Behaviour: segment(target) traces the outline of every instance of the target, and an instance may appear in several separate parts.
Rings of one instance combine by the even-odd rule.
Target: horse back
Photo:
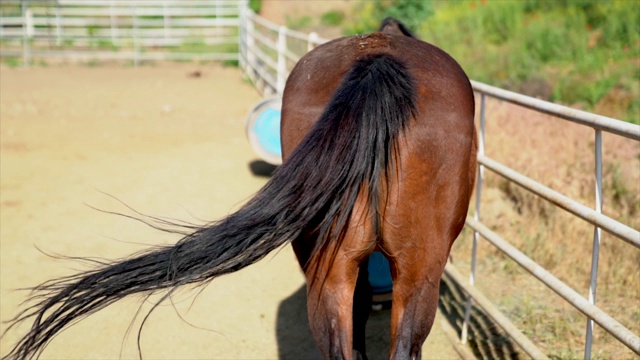
[[[384,53],[404,63],[415,81],[420,116],[412,126],[428,125],[434,132],[439,126],[443,132],[448,127],[454,127],[467,134],[473,127],[474,99],[468,78],[455,60],[443,51],[432,45],[414,38],[394,33],[378,32],[366,35],[360,35],[337,39],[319,46],[301,58],[291,73],[287,82],[283,98],[282,121],[281,125],[283,154],[285,161],[323,112],[345,76],[359,59]],[[443,119],[429,122],[429,118]]]

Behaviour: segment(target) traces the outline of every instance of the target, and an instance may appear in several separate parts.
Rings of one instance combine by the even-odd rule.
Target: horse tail
[[[385,54],[367,55],[356,61],[333,96],[325,110],[308,135],[294,151],[287,164],[299,170],[289,173],[291,183],[304,186],[305,192],[314,196],[305,196],[299,205],[312,210],[311,214],[321,214],[321,218],[309,224],[309,230],[314,232],[310,238],[315,241],[310,259],[317,255],[330,257],[331,264],[344,237],[358,196],[362,193],[366,198],[376,237],[381,237],[381,200],[385,183],[392,175],[398,152],[397,140],[411,117],[417,115],[416,97],[413,78],[402,61],[393,56]],[[333,243],[333,253],[328,254],[325,250]]]
[[[404,64],[389,55],[379,55],[359,60],[348,73],[323,114],[286,163],[278,169],[268,183],[238,211],[219,221],[197,229],[180,240],[173,246],[157,247],[118,262],[103,264],[96,269],[43,283],[35,288],[32,303],[12,320],[12,325],[31,319],[33,323],[29,331],[3,359],[36,359],[57,333],[79,320],[129,295],[168,290],[156,305],[170,296],[178,287],[189,284],[202,285],[221,275],[237,271],[258,261],[275,249],[293,240],[314,233],[314,251],[321,251],[332,241],[341,241],[359,192],[366,185],[371,211],[378,212],[379,184],[395,153],[396,140],[416,106],[412,80]]]

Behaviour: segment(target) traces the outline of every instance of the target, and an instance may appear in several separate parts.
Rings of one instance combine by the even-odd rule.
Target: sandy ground
[[[260,98],[238,69],[208,66],[167,64],[140,68],[67,66],[23,69],[0,68],[0,247],[0,317],[4,322],[12,317],[28,293],[14,290],[85,268],[81,263],[50,258],[36,249],[52,254],[119,258],[154,244],[171,244],[178,239],[122,217],[101,213],[93,208],[132,214],[119,200],[146,214],[198,222],[221,218],[247,199],[268,180],[252,174],[249,166],[257,159],[244,136],[245,115]],[[288,247],[249,268],[215,281],[199,293],[186,290],[173,297],[173,303],[158,308],[148,320],[141,337],[141,346],[144,359],[302,359],[319,357],[309,333],[306,317],[304,280],[291,251]],[[151,307],[139,296],[112,305],[61,333],[43,353],[42,359],[137,359],[136,336],[141,320],[133,320],[142,303],[143,312]],[[382,360],[388,348],[388,310],[373,315],[369,325],[370,357]],[[437,324],[423,351],[426,359],[450,359],[458,357]],[[1,342],[0,356],[28,329],[23,325],[5,334]],[[188,76],[198,69],[200,77]],[[3,334],[8,324],[1,324]]]

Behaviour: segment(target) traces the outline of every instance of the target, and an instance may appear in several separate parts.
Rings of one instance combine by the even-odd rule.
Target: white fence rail
[[[21,1],[3,0],[0,4],[0,53],[2,57],[21,58],[26,66],[35,58],[59,58],[85,60],[131,60],[136,65],[142,60],[237,60],[241,9],[246,7],[246,0],[186,0],[182,1],[156,0],[137,1],[133,0],[41,1]]]
[[[326,40],[320,38],[316,33],[304,34],[270,22],[248,9],[242,15],[242,20],[240,54],[240,63],[245,72],[265,97],[274,94],[282,94],[287,77],[299,59],[306,53]]]
[[[476,302],[528,355],[535,359],[548,358],[531,341],[474,286],[477,251],[477,244],[481,237],[496,247],[587,317],[587,329],[585,335],[585,359],[590,359],[593,327],[595,322],[634,352],[640,355],[640,337],[628,329],[595,305],[596,285],[601,229],[609,232],[630,245],[630,251],[640,251],[640,232],[602,214],[602,132],[608,132],[640,142],[640,126],[543,101],[473,81],[472,87],[480,97],[479,157],[475,212],[474,218],[467,218],[466,225],[474,231],[470,280],[466,281],[452,265],[448,263],[445,273],[469,294],[461,337],[465,343],[472,301]],[[484,152],[486,97],[492,97],[576,123],[594,128],[595,139],[594,154],[595,162],[596,206],[592,208],[584,205],[525,176],[486,156]],[[480,222],[480,203],[485,169],[490,170],[517,184],[594,226],[591,280],[588,300],[546,270],[504,239]],[[303,34],[272,23],[247,10],[242,16],[240,63],[245,72],[264,95],[282,94],[284,83],[295,62],[308,51],[327,41],[314,34]]]

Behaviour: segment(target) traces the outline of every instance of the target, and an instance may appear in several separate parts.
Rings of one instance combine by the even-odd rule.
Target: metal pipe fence
[[[584,359],[591,359],[594,321],[635,353],[640,355],[640,337],[632,332],[595,305],[601,230],[605,230],[633,247],[632,251],[638,251],[640,247],[640,232],[622,223],[602,214],[602,131],[607,132],[640,142],[640,126],[555,104],[477,82],[472,81],[473,88],[481,97],[481,127],[479,136],[482,149],[478,157],[479,170],[476,198],[476,214],[474,219],[468,218],[465,224],[474,230],[474,249],[472,253],[472,264],[476,262],[475,239],[480,235],[533,275],[540,281],[559,295],[567,302],[587,316],[585,339]],[[485,134],[484,126],[485,118],[485,99],[486,95],[578,124],[594,128],[595,196],[596,202],[594,208],[588,207],[523,175],[512,169],[486,156],[483,149]],[[591,274],[588,299],[586,299],[518,250],[479,221],[480,201],[485,168],[490,170],[577,217],[594,225]],[[473,265],[469,282],[474,283],[475,271]],[[469,305],[467,311],[465,323],[468,319]],[[465,342],[465,333],[461,337]]]
[[[466,225],[473,230],[473,240],[469,280],[465,281],[452,264],[447,265],[444,273],[469,294],[460,337],[461,342],[467,342],[469,320],[472,304],[476,303],[531,357],[537,359],[547,358],[545,354],[532,343],[508,318],[475,287],[478,243],[483,239],[497,248],[587,317],[586,324],[584,358],[590,360],[594,322],[634,352],[640,355],[640,337],[595,305],[601,229],[630,244],[632,251],[640,251],[640,231],[602,214],[602,132],[608,132],[640,142],[640,126],[544,101],[477,82],[472,80],[472,87],[480,97],[480,123],[478,137],[478,163],[475,205],[475,214],[466,220]],[[587,206],[525,176],[485,155],[486,97],[498,99],[594,129],[595,194],[596,202],[594,207]],[[492,171],[594,226],[591,274],[588,300],[523,253],[481,222],[481,198],[486,169]],[[308,51],[327,41],[313,33],[306,35],[269,22],[245,8],[241,41],[241,66],[263,94],[270,95],[275,94],[282,95],[283,81],[292,69],[281,60],[286,57],[294,63]],[[307,48],[292,50],[288,45],[292,38],[307,42]],[[278,33],[277,37],[268,38],[265,32]]]
[[[114,60],[131,60],[135,66],[146,60],[222,60],[237,61],[241,9],[246,6],[246,0],[182,0],[85,0],[35,0],[27,1],[3,0],[0,4],[0,57],[22,59],[23,65],[28,65],[35,59]]]

